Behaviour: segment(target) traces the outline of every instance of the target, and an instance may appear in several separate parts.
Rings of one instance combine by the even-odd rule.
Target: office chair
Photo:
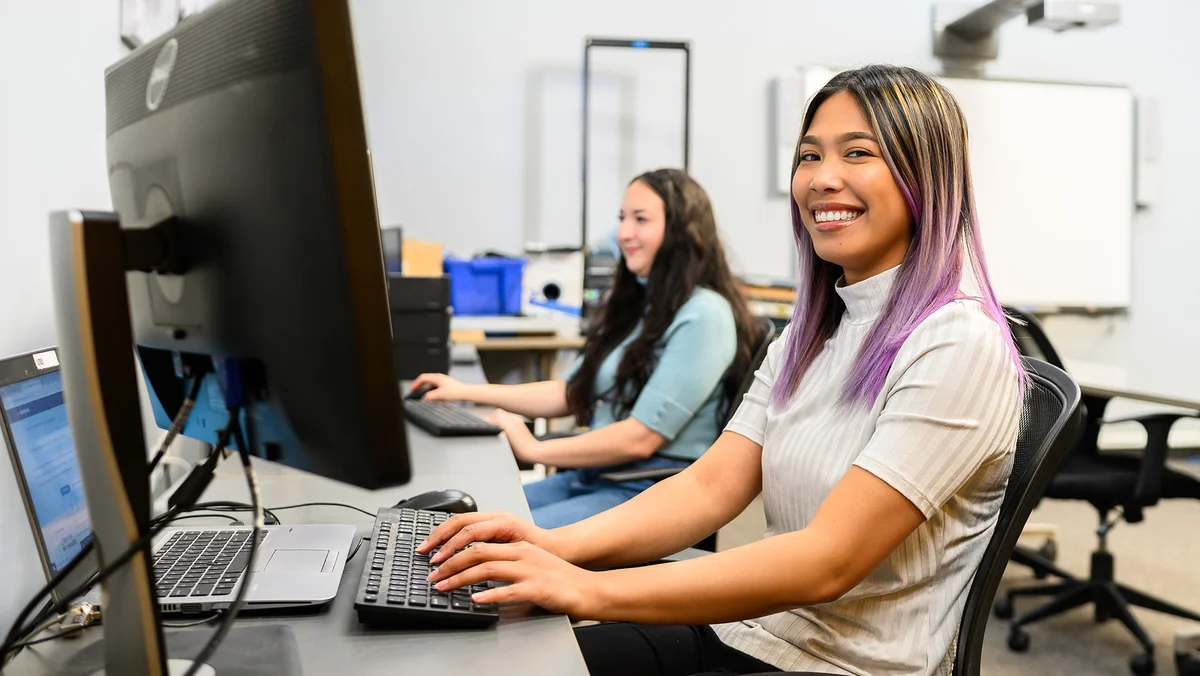
[[[1154,673],[1153,642],[1130,610],[1131,605],[1149,609],[1200,622],[1199,614],[1130,588],[1115,581],[1113,556],[1106,548],[1106,535],[1120,520],[1135,524],[1144,518],[1143,510],[1156,504],[1160,499],[1181,498],[1200,499],[1200,480],[1166,467],[1168,434],[1175,421],[1195,414],[1152,414],[1124,420],[1103,421],[1101,417],[1108,400],[1100,397],[1083,397],[1086,414],[1080,441],[1047,485],[1043,498],[1081,500],[1091,503],[1099,512],[1098,547],[1092,554],[1089,577],[1081,581],[1042,558],[1027,554],[1021,561],[1014,552],[1013,560],[1062,579],[1061,583],[1013,589],[995,603],[994,613],[1002,619],[1011,619],[1008,646],[1016,652],[1028,650],[1030,639],[1023,626],[1089,603],[1094,605],[1094,620],[1100,623],[1116,617],[1134,636],[1146,651],[1131,658],[1130,667],[1134,674],[1145,676]],[[1140,453],[1099,452],[1096,444],[1101,423],[1137,421],[1147,430],[1147,447]],[[1050,600],[1038,607],[1015,617],[1014,600],[1021,596],[1052,596]],[[1026,327],[1040,328],[1033,319]]]
[[[959,630],[953,675],[958,676],[977,676],[980,672],[982,646],[991,604],[1002,576],[1030,513],[1063,460],[1076,445],[1082,428],[1079,387],[1063,370],[1041,360],[1026,358],[1024,362],[1030,378],[1022,410],[1016,450],[1013,465],[995,529],[969,590]]]
[[[952,672],[954,676],[978,676],[981,671],[981,654],[991,603],[1024,524],[1054,472],[1076,443],[1082,426],[1079,387],[1064,371],[1040,360],[1024,359],[1030,379],[1021,413],[1019,431],[1013,464],[998,518],[990,541],[967,593],[967,599],[960,622]],[[702,556],[703,552],[686,550],[663,561],[673,561]]]
[[[1035,316],[1013,307],[1005,306],[1004,310],[1008,319],[1008,324],[1019,353],[1025,357],[1039,359],[1065,371],[1064,363],[1050,341],[1042,326]],[[1039,535],[1045,538],[1043,545],[1035,550],[1018,545],[1014,550],[1012,557],[1013,561],[1031,568],[1037,579],[1044,579],[1056,571],[1054,564],[1057,558],[1058,525],[1042,523],[1027,523],[1023,531],[1023,535]],[[1086,419],[1086,404],[1080,404],[1083,415]]]

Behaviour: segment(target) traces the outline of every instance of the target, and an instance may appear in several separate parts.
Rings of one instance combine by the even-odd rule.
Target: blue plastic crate
[[[466,260],[448,257],[444,261],[444,269],[450,280],[450,302],[456,315],[464,316],[475,315],[515,315],[520,313],[523,271],[526,263],[524,258],[485,257]]]

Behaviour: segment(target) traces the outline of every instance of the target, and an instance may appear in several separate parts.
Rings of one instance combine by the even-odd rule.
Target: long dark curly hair
[[[582,363],[567,383],[568,408],[581,426],[590,423],[598,400],[594,393],[597,373],[602,361],[643,321],[641,333],[626,348],[620,360],[613,388],[602,395],[615,399],[617,418],[626,418],[654,370],[654,348],[697,286],[714,290],[729,303],[736,321],[737,353],[721,384],[720,417],[727,415],[748,369],[762,330],[752,316],[728,264],[707,192],[682,170],[666,168],[647,172],[633,179],[630,184],[641,182],[655,192],[664,202],[665,230],[663,241],[654,258],[649,277],[644,286],[624,264],[618,265],[609,295],[586,340]]]

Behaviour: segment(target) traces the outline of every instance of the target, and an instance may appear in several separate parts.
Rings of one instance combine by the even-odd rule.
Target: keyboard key
[[[189,595],[190,590],[190,586],[180,586],[175,589],[170,593],[169,597],[185,597]]]
[[[191,596],[203,596],[207,595],[211,593],[215,585],[209,584],[198,584],[192,591]]]
[[[364,597],[364,601],[369,603],[373,603],[377,602],[378,596],[374,594],[365,594]]]
[[[224,585],[215,587],[212,593],[213,596],[226,596],[231,594],[233,590],[233,586],[225,586]]]
[[[403,605],[406,603],[406,599],[402,596],[387,596],[387,604],[398,605]]]
[[[430,599],[429,605],[433,608],[448,608],[449,604],[449,600],[445,597],[434,596],[434,597]]]
[[[408,605],[412,606],[416,606],[423,607],[427,604],[427,597],[422,595],[410,595],[408,601]]]
[[[469,611],[471,608],[471,603],[468,601],[455,598],[451,602],[451,606],[454,610]]]

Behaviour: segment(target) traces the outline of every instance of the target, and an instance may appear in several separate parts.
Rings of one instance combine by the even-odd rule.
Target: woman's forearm
[[[608,467],[648,458],[665,443],[666,439],[635,419],[629,418],[600,428],[568,437],[544,440],[533,445],[521,460],[559,467],[575,468]]]
[[[466,400],[479,404],[499,408],[530,418],[554,418],[569,415],[566,398],[566,382],[554,380],[516,385],[501,385],[487,384],[466,386]]]
[[[581,619],[614,620],[651,624],[710,624],[759,617],[793,608],[831,601],[846,588],[818,538],[804,531],[796,531],[715,554],[678,562],[602,572],[600,590]]]
[[[552,531],[557,555],[577,565],[598,569],[646,563],[680,551],[698,542],[738,515],[758,494],[761,484],[761,448],[744,437],[733,433],[724,433],[702,457],[681,473],[657,483],[627,502],[581,522]]]

